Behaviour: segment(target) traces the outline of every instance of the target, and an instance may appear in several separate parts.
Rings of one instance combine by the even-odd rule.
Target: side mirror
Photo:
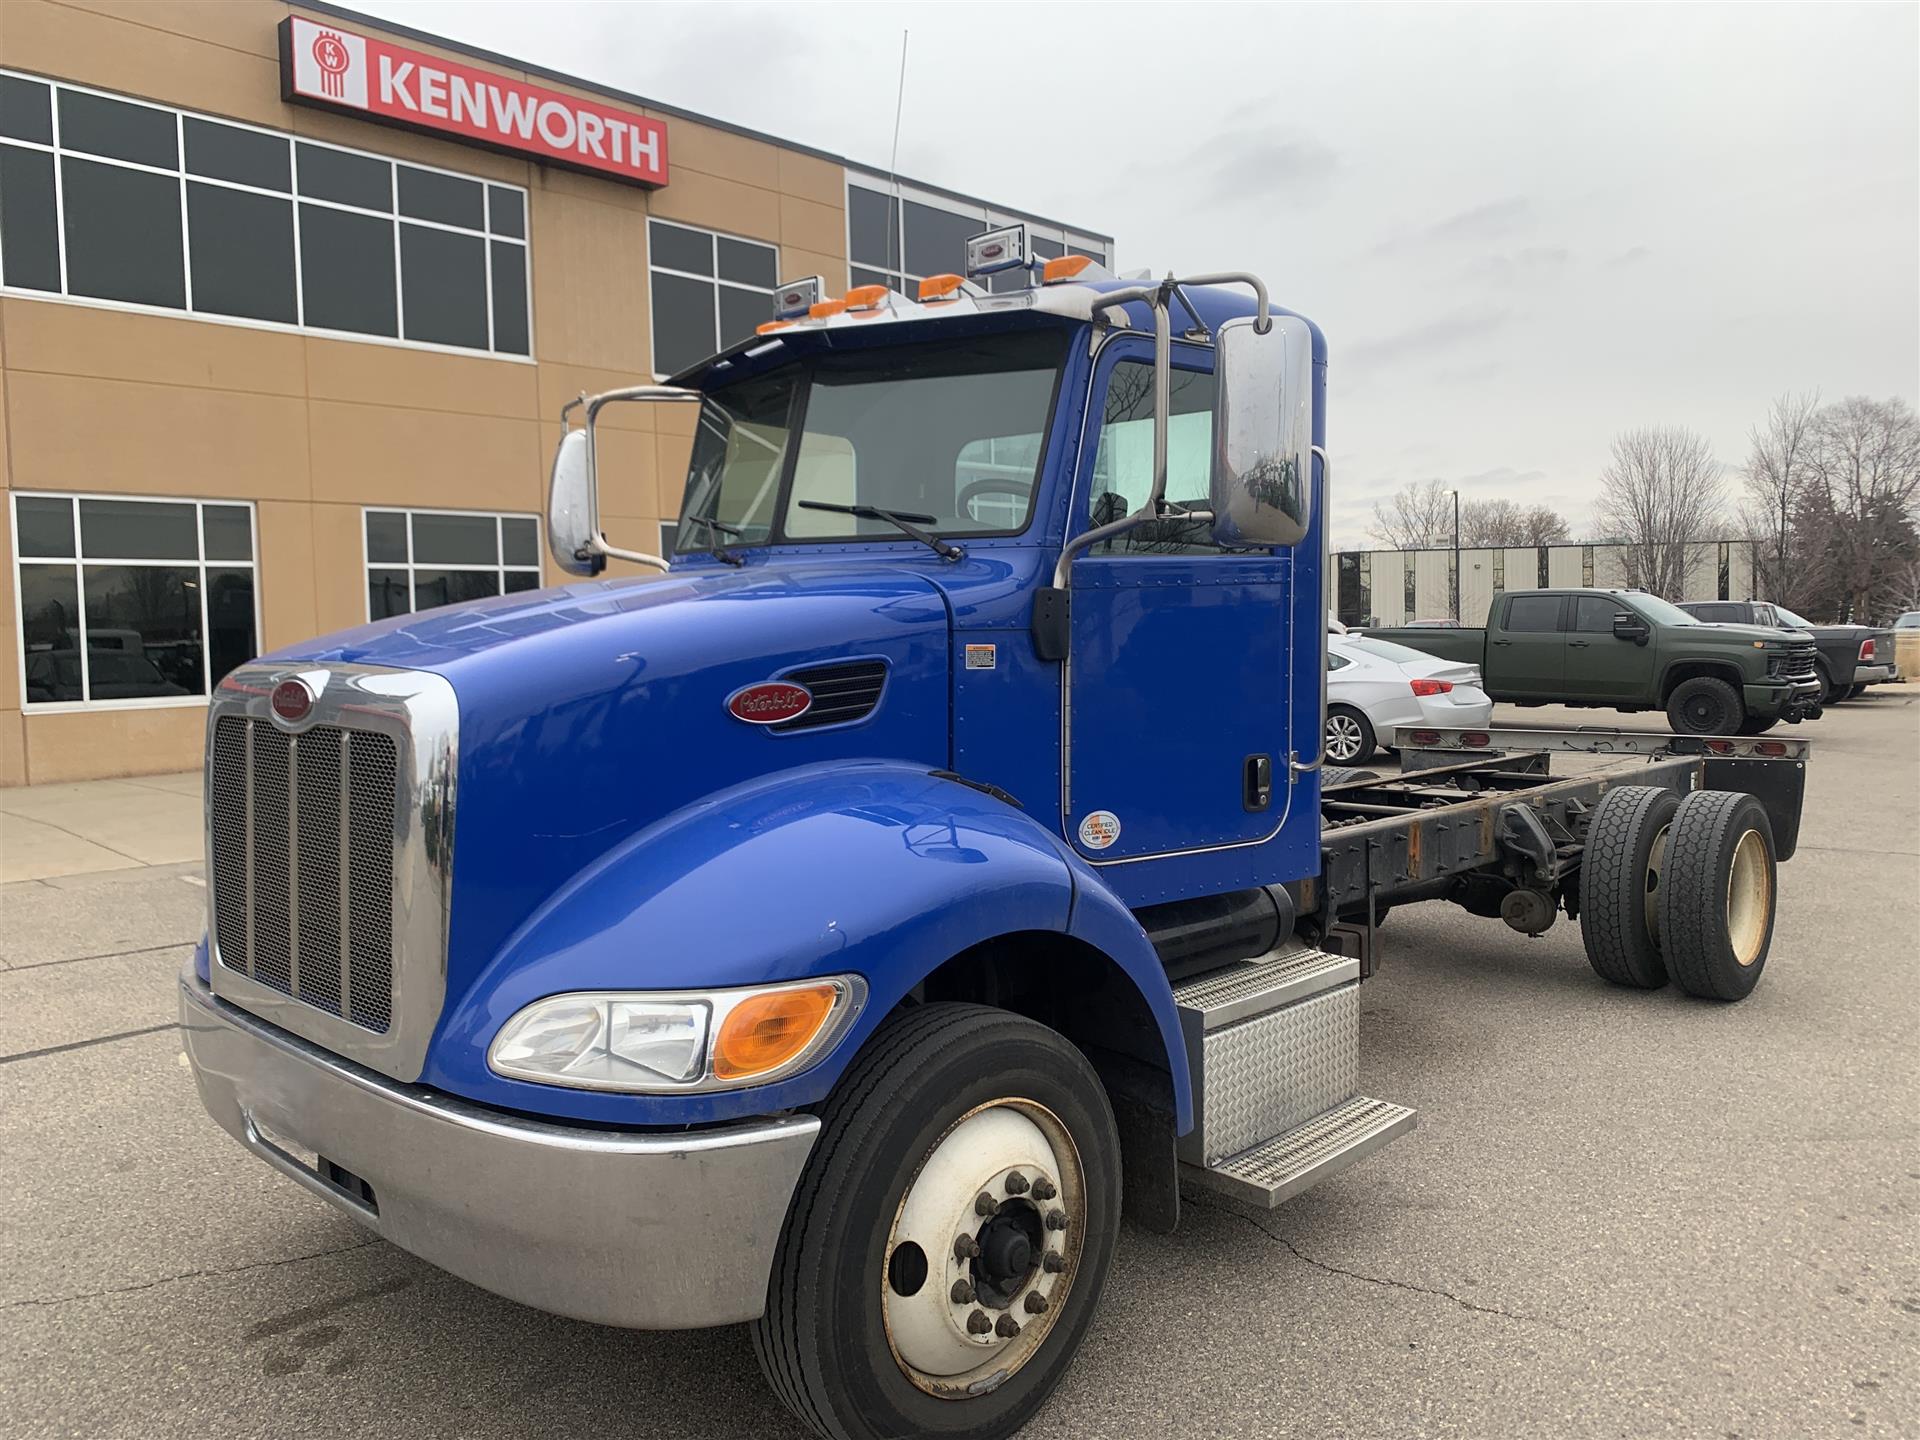
[[[1210,496],[1215,543],[1230,547],[1272,547],[1296,544],[1306,536],[1311,518],[1313,428],[1312,337],[1308,324],[1295,316],[1273,316],[1267,332],[1259,333],[1251,316],[1226,321],[1216,332],[1216,390]]]
[[[1649,627],[1637,617],[1624,612],[1619,612],[1614,615],[1612,627],[1614,637],[1619,640],[1628,641],[1638,644],[1645,644],[1650,637]]]
[[[547,532],[550,550],[556,566],[570,575],[593,576],[605,569],[606,556],[592,544],[598,537],[595,484],[588,432],[583,428],[569,429],[558,444],[551,471]]]

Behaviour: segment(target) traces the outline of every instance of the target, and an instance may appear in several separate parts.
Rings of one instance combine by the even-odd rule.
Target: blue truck
[[[1533,933],[1575,914],[1607,979],[1738,999],[1758,976],[1771,936],[1776,860],[1792,852],[1804,745],[1721,739],[1556,781],[1546,740],[1441,731],[1401,737],[1408,775],[1322,773],[1327,495],[1324,338],[1247,275],[1121,280],[1082,259],[1031,261],[1018,227],[969,241],[969,273],[827,297],[816,280],[786,287],[762,332],[674,379],[575,401],[554,462],[547,540],[573,584],[388,620],[280,650],[228,675],[210,707],[206,759],[209,934],[179,979],[183,1037],[205,1107],[255,1155],[387,1240],[479,1286],[548,1312],[637,1329],[748,1323],[768,1382],[801,1421],[826,1437],[1008,1436],[1034,1414],[1067,1369],[1096,1311],[1121,1219],[1170,1230],[1187,1186],[1270,1207],[1411,1130],[1413,1111],[1359,1091],[1359,988],[1393,904],[1444,898]],[[670,558],[614,548],[598,523],[598,418],[612,405],[689,405],[697,416],[684,504]],[[610,558],[666,570],[663,577],[604,578]]]

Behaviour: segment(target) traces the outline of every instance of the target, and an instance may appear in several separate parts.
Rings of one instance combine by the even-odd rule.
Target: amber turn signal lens
[[[884,285],[868,285],[851,288],[843,297],[847,309],[851,311],[866,310],[876,308],[884,302],[888,294],[888,287]]]
[[[833,984],[822,984],[753,996],[737,1005],[725,1017],[714,1043],[712,1069],[718,1079],[738,1079],[772,1071],[800,1054],[816,1036],[834,1008],[838,990]]]
[[[809,308],[809,317],[813,319],[824,319],[846,312],[847,303],[841,299],[830,299],[814,303]]]
[[[960,290],[964,283],[963,276],[948,273],[928,277],[920,281],[918,289],[918,299],[923,303],[953,296]]]
[[[1067,255],[1047,260],[1043,267],[1042,278],[1043,284],[1059,283],[1075,278],[1092,263],[1091,257],[1080,255]]]

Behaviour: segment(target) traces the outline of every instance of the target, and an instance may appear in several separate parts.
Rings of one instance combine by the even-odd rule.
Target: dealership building
[[[39,783],[197,767],[209,689],[238,662],[303,637],[454,601],[559,582],[541,536],[544,478],[563,403],[579,394],[666,376],[754,330],[783,282],[818,274],[830,291],[960,270],[966,235],[1024,221],[1036,254],[1112,257],[1111,238],[336,8],[245,0],[0,0],[0,522],[11,575],[0,589],[0,784]],[[680,407],[630,407],[601,421],[602,516],[615,543],[671,546],[692,422]]]

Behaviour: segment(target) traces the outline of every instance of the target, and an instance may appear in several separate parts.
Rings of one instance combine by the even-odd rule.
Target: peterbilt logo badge
[[[292,678],[279,682],[271,692],[270,704],[275,716],[289,723],[296,723],[305,719],[311,711],[314,701],[314,695],[310,687],[301,679]]]
[[[736,691],[726,702],[728,711],[736,718],[751,724],[768,725],[795,719],[806,713],[813,703],[813,694],[803,686],[789,682],[771,681],[753,684]]]

